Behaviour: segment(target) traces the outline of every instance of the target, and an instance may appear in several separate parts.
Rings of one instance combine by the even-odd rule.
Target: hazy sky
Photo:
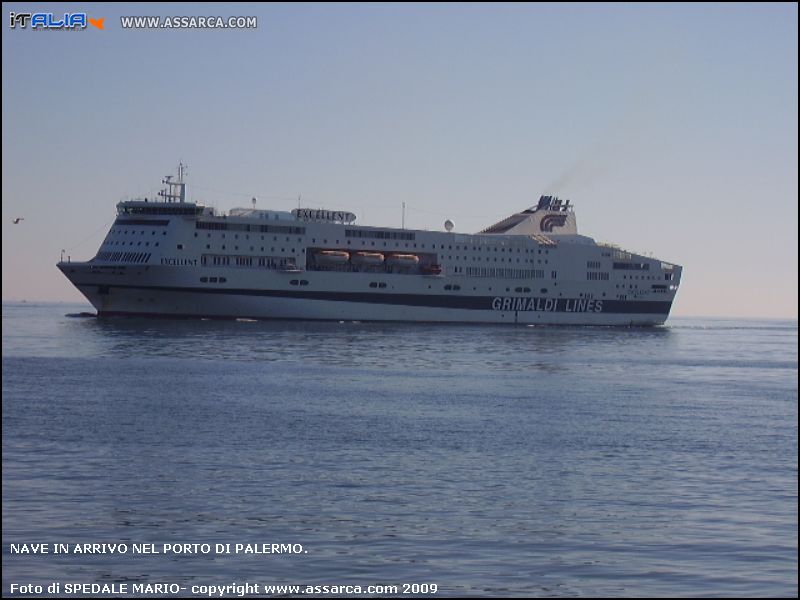
[[[78,300],[83,298],[55,268],[62,247],[77,261],[93,256],[115,215],[115,202],[130,196],[153,194],[181,159],[189,164],[189,197],[224,209],[246,205],[255,194],[259,208],[292,209],[301,193],[303,205],[353,210],[362,224],[399,226],[404,200],[408,227],[438,229],[450,217],[459,231],[472,232],[535,203],[541,193],[556,193],[573,200],[581,233],[684,265],[684,277],[672,314],[693,315],[796,317],[798,280],[798,49],[796,4],[564,5],[176,5],[33,4],[3,4],[2,105],[3,300]],[[122,30],[120,15],[183,15],[258,16],[256,30]],[[87,11],[91,18],[104,18],[105,28],[71,32],[10,30],[9,11]]]

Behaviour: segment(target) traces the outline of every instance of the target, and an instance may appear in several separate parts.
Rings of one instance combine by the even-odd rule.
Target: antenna
[[[185,202],[185,183],[183,180],[184,176],[188,171],[188,167],[180,161],[178,169],[178,177],[176,181],[173,181],[173,176],[169,175],[165,176],[161,183],[167,186],[158,192],[158,195],[162,197],[165,202]]]
[[[256,205],[256,197],[253,197],[252,200],[253,209],[255,209]]]
[[[405,215],[406,203],[404,202],[402,202],[402,219],[401,224],[402,222],[401,228],[404,229],[405,229]]]

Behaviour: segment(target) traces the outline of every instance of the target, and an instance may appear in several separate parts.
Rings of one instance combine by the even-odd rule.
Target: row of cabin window
[[[269,247],[270,252],[277,252],[276,247]],[[212,250],[212,246],[208,243],[205,248],[207,250]],[[290,248],[288,251],[289,253],[294,254],[295,252],[295,248]],[[221,245],[219,250],[226,250],[226,245]],[[240,250],[239,246],[234,246],[232,250],[238,251]],[[260,252],[265,252],[267,247],[260,247]],[[287,252],[286,248],[280,248],[279,252]],[[250,246],[250,251],[256,251],[254,246]],[[177,249],[183,249],[183,245],[179,244]],[[305,253],[305,249],[301,249],[301,253]]]
[[[129,230],[116,230],[112,229],[109,234],[127,235]],[[133,235],[137,235],[137,231],[131,229],[130,233]],[[139,235],[145,235],[145,230],[139,231]],[[156,235],[156,230],[151,231],[151,235]],[[166,231],[162,231],[162,235],[166,236],[167,232]]]
[[[210,255],[209,255],[201,255],[201,265],[206,266],[231,266],[253,268],[257,267],[262,268],[272,269],[285,267],[288,263],[293,262],[293,259],[284,257],[266,256],[255,257],[251,256]]]
[[[272,225],[243,224],[212,221],[196,221],[196,229],[215,230],[226,230],[269,233],[278,233],[294,235],[304,235],[306,231],[304,227]]]
[[[137,242],[128,242],[113,241],[104,243],[104,245],[109,246],[116,246],[118,245],[123,246],[127,245],[134,246],[134,245],[141,246],[142,242],[141,241]],[[149,241],[144,243],[145,246],[151,246]],[[159,246],[159,242],[154,242],[153,245],[155,246]]]
[[[250,239],[250,235],[245,235],[244,237],[245,241]],[[286,237],[285,239],[286,243],[291,241],[291,237]],[[226,234],[221,234],[221,239],[226,239]],[[265,241],[265,236],[261,235],[260,238],[261,241]],[[278,241],[278,236],[273,236],[273,241]],[[235,234],[233,239],[239,239],[239,235]],[[296,242],[302,242],[302,238],[298,237]],[[199,233],[195,232],[194,237],[197,238]],[[212,234],[207,234],[207,238],[211,238]]]
[[[544,278],[545,274],[544,270],[538,269],[517,269],[474,267],[468,267],[466,275],[472,277],[504,277],[521,279]],[[551,279],[557,279],[557,271],[551,271]]]
[[[489,262],[499,262],[503,263],[506,262],[511,263],[515,260],[512,258],[507,258],[509,259],[494,257],[493,259],[490,257],[486,258],[476,257],[471,257],[472,262],[478,262],[482,261]],[[548,259],[522,259],[522,265],[523,264],[549,264]],[[470,257],[466,256],[460,257],[456,255],[455,260],[460,260],[469,261]],[[447,257],[442,256],[442,260],[446,259],[450,260],[454,259],[452,255],[448,255]],[[516,264],[520,264],[521,259],[517,258],[516,260]],[[536,263],[533,261],[536,260]]]
[[[149,261],[151,254],[143,252],[113,252],[103,251],[97,253],[96,258],[103,261],[110,262],[121,262],[142,263],[146,263]]]
[[[613,269],[624,270],[650,270],[650,263],[619,262],[613,262]]]

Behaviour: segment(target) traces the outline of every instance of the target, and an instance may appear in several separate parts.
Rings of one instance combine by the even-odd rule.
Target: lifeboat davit
[[[382,265],[385,259],[383,253],[370,252],[357,252],[351,255],[351,263],[358,265]]]
[[[419,258],[417,255],[409,254],[395,254],[386,258],[386,265],[398,267],[413,267],[417,266],[419,262]]]
[[[350,256],[348,252],[344,251],[326,250],[316,252],[315,256],[316,262],[323,265],[335,265],[346,264],[349,260]]]

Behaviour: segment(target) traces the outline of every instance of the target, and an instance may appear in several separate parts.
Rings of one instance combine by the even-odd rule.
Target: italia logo
[[[56,15],[50,12],[26,13],[20,13],[10,12],[10,28],[15,29],[18,27],[22,29],[27,29],[29,25],[32,30],[42,29],[69,30],[81,30],[86,29],[88,24],[100,29],[104,29],[104,18],[94,19],[88,17],[86,13],[65,13]]]

